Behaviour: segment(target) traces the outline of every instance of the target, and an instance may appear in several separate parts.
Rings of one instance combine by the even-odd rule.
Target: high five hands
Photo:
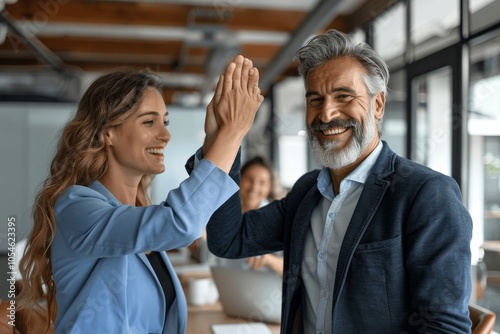
[[[256,113],[263,99],[258,86],[259,72],[253,65],[252,61],[238,54],[232,62],[228,64],[225,71],[220,77],[214,95],[207,108],[205,123],[205,129],[206,137],[203,146],[204,157],[228,173],[241,142],[252,126]]]

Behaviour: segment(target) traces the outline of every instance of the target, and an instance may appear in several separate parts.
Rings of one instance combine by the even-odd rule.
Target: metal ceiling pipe
[[[305,41],[319,30],[323,29],[326,26],[334,19],[337,14],[337,6],[342,3],[342,0],[321,0],[309,13],[300,24],[289,40],[269,63],[261,75],[259,85],[262,92],[267,91],[273,82],[286,68],[293,59],[297,50],[302,47]]]
[[[37,56],[40,59],[44,62],[48,64],[51,68],[60,73],[65,73],[64,62],[55,54],[42,43],[35,37],[29,38],[19,29],[10,16],[5,10],[0,10],[0,24],[4,24],[7,28],[19,38],[21,42],[28,46]]]

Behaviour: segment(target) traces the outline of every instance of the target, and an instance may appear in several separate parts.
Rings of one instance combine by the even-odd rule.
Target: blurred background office
[[[129,65],[152,68],[163,77],[165,102],[170,113],[172,140],[165,152],[166,172],[155,178],[151,191],[153,202],[161,202],[165,190],[175,186],[187,176],[181,163],[203,142],[204,111],[217,77],[229,59],[240,52],[251,59],[261,72],[261,86],[266,98],[243,148],[243,161],[259,155],[271,161],[283,187],[290,187],[299,175],[319,166],[310,153],[305,135],[303,82],[297,73],[294,53],[311,35],[333,28],[353,33],[376,49],[389,64],[391,73],[382,137],[398,153],[453,177],[461,187],[465,204],[474,219],[474,233],[471,245],[473,272],[481,277],[472,297],[478,303],[500,312],[500,0],[219,0],[0,0],[0,213],[0,252],[3,269],[7,267],[7,227],[9,219],[14,216],[17,242],[26,237],[32,225],[30,211],[36,192],[46,175],[58,132],[75,108],[80,95],[93,77],[110,68]],[[7,289],[0,284],[0,298],[5,298]]]

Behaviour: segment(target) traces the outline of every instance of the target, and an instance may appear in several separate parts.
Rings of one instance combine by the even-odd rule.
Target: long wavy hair
[[[151,87],[161,91],[161,82],[157,76],[147,70],[136,70],[128,68],[115,70],[99,77],[91,84],[82,97],[74,118],[67,123],[62,132],[55,155],[50,166],[50,172],[35,200],[33,207],[34,226],[27,240],[27,245],[19,268],[22,275],[22,289],[17,297],[18,309],[38,307],[40,300],[46,299],[48,318],[46,333],[53,326],[57,312],[56,291],[52,275],[51,256],[51,245],[55,234],[56,224],[54,209],[57,200],[66,189],[74,184],[87,186],[92,182],[101,178],[108,169],[108,159],[106,142],[104,138],[107,129],[121,124],[137,110],[147,88]],[[147,191],[153,175],[145,175],[141,180],[137,194],[136,205],[143,206],[150,204]]]

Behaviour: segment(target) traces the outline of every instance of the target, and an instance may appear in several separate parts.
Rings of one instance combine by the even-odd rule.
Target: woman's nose
[[[169,142],[171,138],[171,134],[165,126],[161,126],[160,132],[157,138],[167,143]]]

